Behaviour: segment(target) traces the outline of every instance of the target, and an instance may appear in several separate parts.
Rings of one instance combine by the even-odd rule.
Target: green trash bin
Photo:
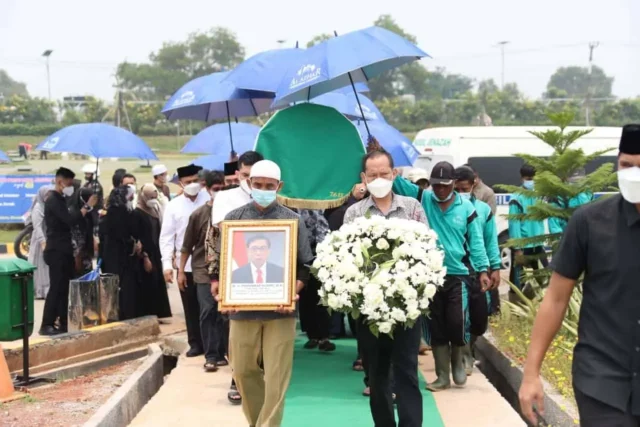
[[[32,333],[34,324],[34,292],[33,273],[36,268],[30,263],[24,260],[17,258],[0,259],[0,341],[13,341],[23,338],[22,333],[22,329],[23,307],[22,303],[23,295],[23,286],[26,286],[26,292],[28,311],[28,329],[29,337]]]

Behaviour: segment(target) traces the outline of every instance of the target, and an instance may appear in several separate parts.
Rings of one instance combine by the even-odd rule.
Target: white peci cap
[[[86,163],[82,168],[82,173],[99,175],[99,169],[98,169],[96,164],[94,163]]]
[[[279,167],[275,162],[268,160],[259,161],[252,166],[250,174],[250,178],[258,177],[276,179],[274,180],[280,181],[281,177],[281,171]]]
[[[157,164],[159,165],[154,165],[152,169],[152,174],[154,177],[162,174],[167,172],[168,170],[166,166],[161,164]]]

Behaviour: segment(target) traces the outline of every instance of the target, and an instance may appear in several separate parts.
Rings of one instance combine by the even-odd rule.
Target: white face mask
[[[620,191],[624,199],[631,203],[636,204],[640,203],[640,167],[632,167],[626,169],[620,170],[617,172]]]
[[[382,198],[386,196],[392,191],[393,181],[382,178],[378,178],[371,182],[372,183],[367,183],[367,189],[371,195],[372,195],[376,198]]]
[[[245,190],[245,192],[250,195],[251,193],[251,189],[249,185],[248,180],[243,180],[241,181],[240,182],[240,186],[244,192]]]
[[[191,196],[193,197],[198,195],[198,194],[202,188],[200,184],[200,183],[197,182],[186,185],[184,188],[184,191],[186,195]]]
[[[159,201],[156,199],[146,200],[146,206],[151,209],[159,209]]]
[[[136,192],[136,188],[134,184],[128,184],[127,187],[127,196],[128,200],[132,200],[134,197]]]
[[[471,197],[472,193],[464,193],[460,192],[459,195],[462,199],[471,200]]]
[[[65,187],[62,191],[63,195],[67,197],[71,197],[74,193],[74,187],[72,186],[67,186],[69,187]]]

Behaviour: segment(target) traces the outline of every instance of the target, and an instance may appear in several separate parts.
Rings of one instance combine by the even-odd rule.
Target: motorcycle
[[[30,247],[30,243],[33,230],[33,225],[31,219],[31,212],[33,207],[33,203],[30,208],[23,216],[23,222],[25,226],[23,230],[18,234],[14,241],[14,252],[17,257],[22,259],[27,260],[29,252]]]

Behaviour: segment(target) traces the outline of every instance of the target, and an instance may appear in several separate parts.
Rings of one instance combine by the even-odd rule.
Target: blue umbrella
[[[232,83],[238,88],[250,91],[269,92],[273,92],[274,96],[283,79],[293,65],[295,60],[300,59],[306,50],[297,48],[277,49],[267,51],[256,54],[244,61],[228,74],[224,81]],[[356,90],[361,93],[370,91],[365,83],[357,83]]]
[[[340,90],[324,94],[312,99],[310,102],[315,104],[324,105],[335,109],[346,116],[351,119],[362,119],[364,113],[364,118],[368,121],[385,121],[383,115],[372,101],[364,95],[360,95],[357,99],[349,86]]]
[[[183,153],[206,153],[222,157],[223,159],[229,157],[229,152],[231,148],[231,140],[230,135],[227,129],[227,124],[223,123],[210,126],[204,129],[188,141],[181,151]],[[252,149],[261,127],[247,123],[231,123],[231,129],[233,133],[235,147],[239,153],[243,153]]]
[[[210,121],[223,118],[227,119],[231,145],[231,154],[235,154],[231,125],[231,117],[257,116],[270,110],[272,93],[256,91],[250,91],[239,89],[232,83],[225,80],[230,72],[220,72],[197,78],[187,83],[174,94],[167,102],[162,111],[168,119],[188,119],[204,121]]]
[[[7,163],[11,162],[11,160],[4,152],[0,150],[0,163]]]
[[[162,112],[169,120],[186,119],[205,121],[234,117],[256,116],[270,110],[272,94],[266,94],[258,92],[250,92],[237,88],[234,84],[224,81],[230,72],[220,72],[197,78],[185,84],[169,99],[163,108]]]
[[[388,30],[376,26],[353,32],[327,40],[304,51],[303,55],[292,62],[276,93],[274,107],[301,101],[308,101],[318,96],[349,85],[354,86],[354,82],[364,82],[384,72],[429,55],[407,40]],[[358,98],[357,93],[354,88],[354,95]]]
[[[143,140],[129,131],[109,124],[101,123],[88,123],[68,126],[56,132],[37,146],[35,150],[43,150],[51,152],[66,152],[96,157],[96,159],[103,158],[135,158],[147,160],[157,160],[156,156]]]
[[[372,121],[368,123],[368,130],[363,121],[354,121],[353,123],[357,128],[364,143],[369,142],[369,131],[374,135],[382,147],[392,156],[395,166],[399,167],[406,166],[412,166],[421,153],[414,147],[410,140],[395,128],[383,121]]]
[[[225,155],[207,155],[196,158],[192,163],[197,166],[201,167],[208,170],[224,171],[224,165],[228,160],[229,155],[227,154]]]

